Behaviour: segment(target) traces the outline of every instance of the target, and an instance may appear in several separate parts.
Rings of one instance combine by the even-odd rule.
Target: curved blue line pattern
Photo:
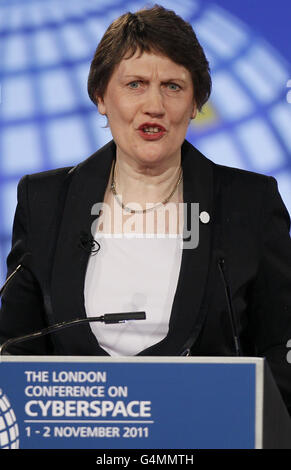
[[[16,201],[16,186],[20,178],[25,174],[74,164],[84,159],[111,138],[110,130],[104,128],[105,123],[87,96],[86,83],[90,62],[97,44],[110,22],[120,14],[144,6],[145,1],[106,0],[106,6],[96,0],[25,0],[0,0],[0,75],[1,93],[0,118],[0,282],[5,277],[5,259],[10,247],[11,230]],[[273,175],[277,178],[282,195],[290,211],[291,205],[291,104],[287,103],[287,83],[291,76],[290,65],[265,40],[236,18],[214,2],[195,0],[167,0],[159,3],[176,11],[193,25],[210,61],[213,79],[213,94],[202,115],[189,128],[187,138],[210,158],[219,163]]]
[[[0,449],[19,449],[19,429],[14,411],[11,407],[10,403],[6,395],[5,395],[0,388]]]

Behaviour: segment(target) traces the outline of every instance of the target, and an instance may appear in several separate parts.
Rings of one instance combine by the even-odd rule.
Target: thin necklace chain
[[[112,177],[111,186],[111,190],[119,205],[126,211],[133,214],[140,213],[145,213],[150,211],[155,210],[161,206],[167,204],[170,199],[171,199],[175,192],[182,179],[182,168],[180,168],[179,176],[177,181],[173,189],[169,195],[164,200],[149,208],[140,210],[134,210],[129,208],[123,204],[120,200],[116,190],[115,175],[115,166],[116,160],[114,160],[113,166]]]

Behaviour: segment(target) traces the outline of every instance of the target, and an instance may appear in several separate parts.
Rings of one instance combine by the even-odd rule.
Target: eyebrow
[[[144,80],[148,80],[148,78],[144,76],[137,75],[133,75],[130,74],[122,76],[127,79],[133,79]],[[164,83],[172,82],[176,82],[178,81],[183,83],[184,84],[187,82],[181,78],[168,78],[164,80],[161,81]]]

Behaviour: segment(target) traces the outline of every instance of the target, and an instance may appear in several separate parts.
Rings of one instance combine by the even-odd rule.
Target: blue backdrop
[[[106,6],[97,0],[0,0],[0,201],[0,283],[6,274],[5,262],[11,243],[11,231],[16,202],[16,189],[19,179],[25,174],[74,164],[84,159],[111,138],[110,131],[102,127],[105,123],[87,96],[86,83],[90,63],[97,44],[110,22],[123,12],[144,7],[145,1],[106,0]],[[190,126],[187,138],[210,158],[219,163],[275,176],[278,181],[280,192],[290,212],[291,206],[291,67],[290,32],[291,0],[264,1],[204,0],[167,0],[157,2],[174,10],[192,24],[209,58],[213,80],[213,93],[202,114]]]

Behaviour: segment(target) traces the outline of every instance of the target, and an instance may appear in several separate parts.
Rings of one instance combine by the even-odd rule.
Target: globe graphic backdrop
[[[19,449],[19,430],[15,415],[13,410],[7,397],[0,388],[0,449]]]
[[[122,13],[129,10],[134,11],[144,6],[144,1],[128,1],[108,0],[105,5],[97,0],[9,0],[1,0],[0,5],[0,74],[1,94],[0,117],[0,283],[6,275],[5,260],[11,245],[11,231],[16,202],[16,187],[19,180],[24,174],[75,164],[86,158],[98,148],[111,139],[110,131],[103,128],[105,122],[87,96],[86,85],[90,62],[99,41],[110,22]],[[220,6],[224,2],[212,2],[196,0],[185,0],[178,2],[167,0],[158,3],[174,10],[192,24],[210,62],[213,81],[213,93],[203,112],[190,126],[187,137],[198,149],[215,162],[276,176],[280,191],[290,212],[291,208],[291,106],[287,101],[287,83],[291,76],[290,65],[265,40]]]

